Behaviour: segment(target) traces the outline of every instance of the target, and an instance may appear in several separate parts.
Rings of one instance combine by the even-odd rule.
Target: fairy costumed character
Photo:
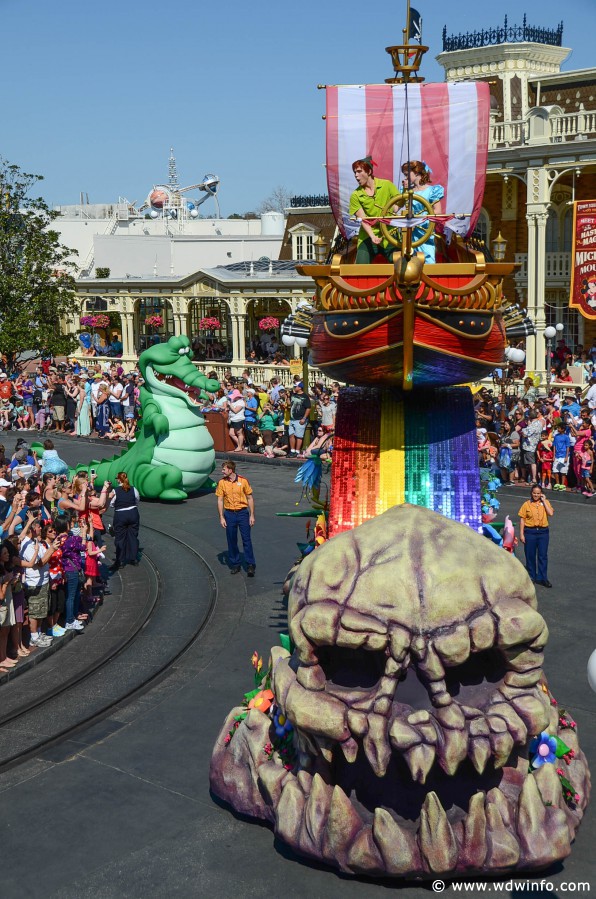
[[[432,171],[424,161],[410,161],[403,164],[401,170],[405,177],[403,181],[404,190],[412,189],[414,193],[425,199],[434,207],[436,215],[442,215],[442,205],[441,201],[445,192],[442,185],[434,185],[429,182]],[[425,263],[435,263],[435,237],[433,232],[424,243],[417,247],[417,252],[425,252]],[[413,229],[412,240],[416,241],[422,237],[428,225],[428,221],[424,221]],[[425,208],[418,200],[413,200],[412,210],[416,216],[425,211]]]
[[[367,219],[380,219],[385,208],[391,199],[400,193],[396,186],[390,181],[373,177],[374,160],[369,156],[353,162],[352,167],[358,186],[350,196],[349,213],[362,221],[358,236],[356,264],[370,264],[378,253],[382,253],[391,262],[395,247],[383,236],[378,221],[367,221]]]

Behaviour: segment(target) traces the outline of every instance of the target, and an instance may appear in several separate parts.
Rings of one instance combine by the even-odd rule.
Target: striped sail
[[[432,170],[431,181],[444,187],[443,211],[448,214],[469,214],[464,233],[472,232],[480,212],[484,190],[487,157],[490,108],[489,86],[485,83],[465,82],[452,84],[412,84],[402,85],[331,86],[326,89],[327,176],[330,201],[337,223],[345,237],[356,234],[359,226],[348,218],[349,198],[356,185],[351,166],[355,160],[370,155],[377,164],[374,169],[375,176],[393,181],[398,188],[402,187],[401,165],[409,159],[425,161]],[[410,126],[406,130],[406,116]]]

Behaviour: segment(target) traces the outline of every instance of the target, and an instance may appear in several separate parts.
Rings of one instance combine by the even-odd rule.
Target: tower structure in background
[[[170,152],[168,168],[168,186],[173,191],[177,191],[179,187],[176,164],[176,160],[174,154],[174,148],[170,148]]]

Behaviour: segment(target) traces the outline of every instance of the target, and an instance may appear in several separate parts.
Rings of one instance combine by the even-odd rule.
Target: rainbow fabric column
[[[387,388],[368,388],[350,387],[341,390],[336,421],[333,457],[329,529],[330,536],[352,528],[398,504],[409,503],[426,507],[481,531],[479,468],[472,395],[468,387],[447,388],[405,396]]]

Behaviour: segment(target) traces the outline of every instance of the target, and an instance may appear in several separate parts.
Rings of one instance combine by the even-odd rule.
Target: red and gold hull
[[[481,379],[502,363],[506,339],[500,313],[502,276],[513,268],[506,264],[445,263],[424,267],[420,281],[405,284],[396,265],[303,266],[298,270],[313,277],[318,287],[318,300],[310,342],[312,362],[330,377],[349,383],[402,387],[406,389],[449,386]]]

